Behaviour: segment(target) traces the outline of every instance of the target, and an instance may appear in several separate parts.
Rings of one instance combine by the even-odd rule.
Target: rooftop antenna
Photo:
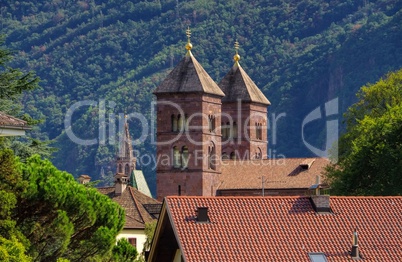
[[[265,183],[267,180],[268,179],[264,176],[263,176],[261,177],[260,177],[262,185],[262,196],[265,196]]]

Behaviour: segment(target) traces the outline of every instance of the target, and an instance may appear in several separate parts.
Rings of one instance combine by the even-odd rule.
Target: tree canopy
[[[2,204],[0,210],[0,256],[10,255],[2,252],[2,247],[13,244],[20,249],[20,254],[24,255],[25,248],[30,257],[36,261],[56,261],[60,258],[64,258],[70,261],[90,261],[99,256],[106,257],[111,255],[111,250],[115,243],[116,236],[124,225],[124,210],[109,198],[101,194],[94,188],[85,187],[77,182],[72,175],[55,168],[50,161],[41,159],[37,154],[31,157],[23,163],[13,156],[11,150],[2,150],[0,154],[0,187]]]
[[[23,112],[22,95],[26,92],[39,88],[39,78],[32,72],[25,73],[21,71],[21,69],[9,66],[13,59],[13,55],[11,51],[3,46],[4,44],[4,36],[0,34],[0,111],[26,120],[31,126],[40,123],[40,120],[35,120],[28,114]],[[5,137],[0,138],[0,148],[10,148],[23,160],[34,154],[39,154],[44,157],[51,157],[51,155],[55,150],[49,146],[50,142],[46,139],[34,138],[29,135],[26,137]]]
[[[339,144],[339,162],[329,167],[326,175],[334,194],[349,195],[402,195],[402,178],[401,174],[402,166],[402,70],[388,74],[386,78],[382,79],[375,84],[364,86],[358,94],[359,101],[352,106],[345,115],[347,130],[345,134],[341,136]]]

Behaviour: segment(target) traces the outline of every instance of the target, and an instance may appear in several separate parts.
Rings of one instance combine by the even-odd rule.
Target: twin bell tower
[[[166,196],[174,195],[197,196],[215,196],[220,183],[220,175],[225,165],[225,161],[249,161],[266,158],[268,141],[267,136],[267,106],[271,105],[268,100],[240,65],[239,44],[235,43],[234,65],[217,85],[192,54],[191,33],[188,28],[187,33],[186,55],[154,91],[157,101],[156,115],[157,119],[157,176],[157,197],[160,201]]]

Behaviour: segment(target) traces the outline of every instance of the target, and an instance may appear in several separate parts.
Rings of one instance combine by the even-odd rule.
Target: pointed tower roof
[[[268,105],[272,104],[270,102],[261,91],[239,64],[240,56],[237,51],[239,46],[237,41],[235,44],[236,53],[234,57],[235,63],[231,69],[224,77],[219,84],[219,86],[226,95],[222,100],[222,102],[232,102],[236,101],[240,99],[245,102],[253,102]]]
[[[191,53],[192,45],[190,42],[190,37],[191,33],[188,28],[187,33],[188,41],[186,45],[187,53],[186,55],[157,88],[154,92],[154,94],[169,93],[191,93],[198,92],[216,95],[219,96],[226,96]]]
[[[129,128],[127,120],[127,116],[125,116],[125,119],[124,132],[119,143],[119,152],[118,157],[124,158],[125,157],[133,157],[132,153],[133,151],[131,140],[131,137],[129,132]]]
[[[133,170],[130,177],[130,183],[129,181],[130,186],[131,186],[135,188],[142,193],[150,197],[152,197],[150,190],[143,173],[141,170]]]

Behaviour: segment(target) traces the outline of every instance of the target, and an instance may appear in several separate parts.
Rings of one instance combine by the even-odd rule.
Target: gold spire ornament
[[[189,54],[190,52],[190,51],[192,48],[193,47],[190,41],[191,35],[191,31],[189,27],[188,28],[186,31],[187,38],[188,40],[186,46],[185,45],[186,51],[187,49]]]
[[[238,62],[240,59],[240,55],[238,54],[239,44],[237,40],[236,41],[234,44],[235,51],[236,53],[233,58],[236,64],[238,64]]]

